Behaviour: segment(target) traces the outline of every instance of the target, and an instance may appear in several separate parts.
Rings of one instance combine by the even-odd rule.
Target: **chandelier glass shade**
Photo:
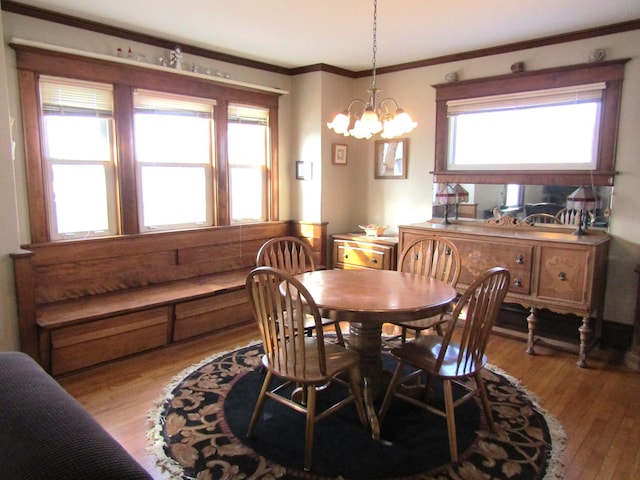
[[[410,132],[417,126],[408,113],[401,109],[393,98],[385,98],[377,104],[377,94],[380,90],[376,87],[376,62],[377,40],[377,0],[374,0],[373,41],[372,89],[368,90],[370,96],[367,102],[359,99],[352,100],[346,109],[336,115],[332,122],[327,123],[327,127],[344,136],[352,136],[358,139],[368,139],[378,134],[385,139],[395,138]]]

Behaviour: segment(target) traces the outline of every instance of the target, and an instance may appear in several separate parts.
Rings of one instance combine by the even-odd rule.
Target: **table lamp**
[[[572,233],[575,235],[581,235],[585,233],[582,227],[583,223],[584,210],[590,211],[597,207],[598,197],[593,191],[591,187],[580,186],[580,187],[570,194],[567,198],[566,203],[566,207],[568,210],[573,209],[578,211],[578,228]]]
[[[444,224],[451,224],[448,220],[448,204],[456,204],[458,195],[456,193],[453,187],[447,183],[439,184],[436,194],[436,204],[440,205],[444,205],[445,213],[444,218],[442,222]]]
[[[452,188],[456,194],[455,213],[455,218],[457,221],[458,217],[459,204],[468,202],[469,198],[469,193],[459,182]]]

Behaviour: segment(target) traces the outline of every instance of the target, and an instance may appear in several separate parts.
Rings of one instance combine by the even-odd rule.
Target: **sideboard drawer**
[[[505,267],[510,271],[511,279],[510,291],[516,293],[530,294],[533,251],[533,246],[527,245],[503,243],[499,245],[488,243],[484,241],[463,240],[456,238],[452,240],[458,249],[461,256],[462,269],[459,281],[463,284],[469,284],[486,269],[498,266]]]

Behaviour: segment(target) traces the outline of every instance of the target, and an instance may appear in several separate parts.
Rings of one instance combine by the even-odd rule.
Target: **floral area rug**
[[[171,479],[312,479],[438,479],[561,479],[561,456],[564,439],[563,429],[557,421],[541,409],[533,395],[504,372],[490,366],[483,373],[496,426],[495,433],[489,432],[478,399],[456,408],[456,416],[460,461],[457,465],[450,462],[446,420],[395,398],[382,426],[382,441],[374,441],[358,421],[355,409],[350,406],[316,424],[312,473],[304,472],[302,466],[304,443],[304,415],[267,398],[254,438],[246,438],[247,428],[264,376],[261,366],[262,343],[255,343],[232,351],[216,354],[182,372],[166,389],[158,403],[149,413],[151,450]],[[394,364],[391,355],[383,354],[383,366],[391,371]],[[441,398],[440,385],[435,383],[435,398]],[[457,397],[466,391],[460,387],[453,394]]]

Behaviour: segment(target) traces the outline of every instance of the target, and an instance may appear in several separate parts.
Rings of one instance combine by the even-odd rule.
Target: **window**
[[[78,239],[146,233],[170,230],[199,230],[241,222],[278,221],[278,106],[280,93],[246,86],[237,87],[214,79],[202,78],[147,66],[112,62],[58,52],[53,57],[50,51],[12,45],[17,52],[18,79],[25,139],[25,162],[31,243],[43,243],[71,238]]]
[[[191,228],[199,226],[213,225],[212,178],[214,151],[213,133],[214,101],[169,95],[147,91],[136,91],[134,98],[134,134],[140,227],[141,231],[164,229]]]
[[[517,170],[539,169],[558,170],[591,170],[595,168],[600,134],[599,123],[604,83],[572,87],[449,101],[446,106],[449,119],[449,136],[448,169],[453,170],[486,170],[507,168]]]
[[[56,239],[111,235],[117,233],[116,188],[114,169],[113,105],[113,94],[111,85],[77,81],[52,77],[42,77],[39,82],[42,114],[43,158],[46,168],[46,194],[50,220],[49,225],[51,238]]]
[[[615,173],[615,155],[620,99],[626,59],[622,59],[448,83],[436,85],[436,125],[434,181],[438,183],[573,185],[587,184],[604,186],[612,185]]]
[[[228,129],[227,133],[230,176],[231,221],[236,223],[262,221],[267,218],[267,170],[269,166],[270,153],[269,128],[269,109],[257,108],[241,105],[230,105],[228,111]]]
[[[504,186],[504,200],[503,205],[507,207],[521,207],[523,203],[523,190],[521,185],[513,184],[509,184]]]

